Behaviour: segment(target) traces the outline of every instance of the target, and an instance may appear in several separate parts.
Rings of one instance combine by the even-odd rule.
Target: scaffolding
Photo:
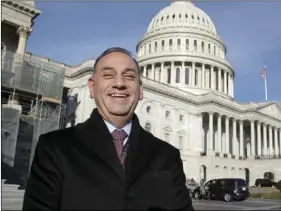
[[[2,116],[1,120],[2,126],[1,132],[2,144],[2,167],[4,163],[4,170],[2,172],[8,181],[25,186],[28,175],[29,169],[33,159],[34,151],[40,135],[60,128],[61,112],[63,106],[62,100],[64,77],[65,69],[56,65],[45,62],[40,58],[34,58],[20,55],[10,51],[2,50],[1,76],[1,92]]]

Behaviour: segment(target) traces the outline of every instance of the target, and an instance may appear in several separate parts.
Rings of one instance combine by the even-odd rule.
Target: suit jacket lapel
[[[147,165],[152,157],[153,150],[155,149],[155,143],[153,139],[149,139],[148,140],[149,136],[140,125],[138,119],[136,115],[134,115],[132,121],[132,126],[131,133],[129,137],[129,147],[127,156],[126,161],[126,178],[127,186],[130,186],[145,169]]]
[[[125,183],[125,173],[117,156],[116,150],[113,141],[112,137],[102,118],[98,113],[97,109],[94,109],[90,118],[84,123],[76,125],[76,136],[106,164],[116,172],[122,182]]]

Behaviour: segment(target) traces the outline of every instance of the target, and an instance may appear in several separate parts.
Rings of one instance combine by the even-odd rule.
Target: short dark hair
[[[119,47],[111,47],[106,50],[97,58],[93,67],[93,75],[96,71],[96,67],[98,63],[102,58],[111,53],[118,52],[124,53],[125,54],[131,58],[133,60],[137,67],[137,71],[139,75],[140,81],[140,82],[142,85],[141,80],[141,74],[139,66],[137,61],[133,56],[131,52],[123,48]]]

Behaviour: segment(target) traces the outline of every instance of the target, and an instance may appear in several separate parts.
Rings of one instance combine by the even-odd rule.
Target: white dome
[[[191,1],[185,0],[176,0],[166,7],[159,12],[152,20],[147,30],[147,34],[163,29],[179,27],[182,28],[194,28],[203,30],[216,35],[216,29],[212,21],[208,15],[203,11],[199,8],[194,5]]]
[[[217,34],[215,26],[208,15],[199,8],[195,6],[192,2],[185,0],[178,0],[173,2],[168,6],[161,10],[153,19],[149,25],[147,32],[137,45],[138,61],[143,78],[156,81],[198,95],[214,92],[225,97],[233,97],[233,86],[234,72],[232,67],[226,59],[226,46]]]

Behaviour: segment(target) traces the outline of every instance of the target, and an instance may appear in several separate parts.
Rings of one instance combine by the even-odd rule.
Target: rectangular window
[[[165,133],[165,141],[169,143],[170,141],[170,134],[169,133]]]
[[[170,111],[166,111],[166,115],[165,113],[166,118],[169,118],[170,114]]]
[[[179,136],[179,150],[183,150],[183,137],[181,136]]]

